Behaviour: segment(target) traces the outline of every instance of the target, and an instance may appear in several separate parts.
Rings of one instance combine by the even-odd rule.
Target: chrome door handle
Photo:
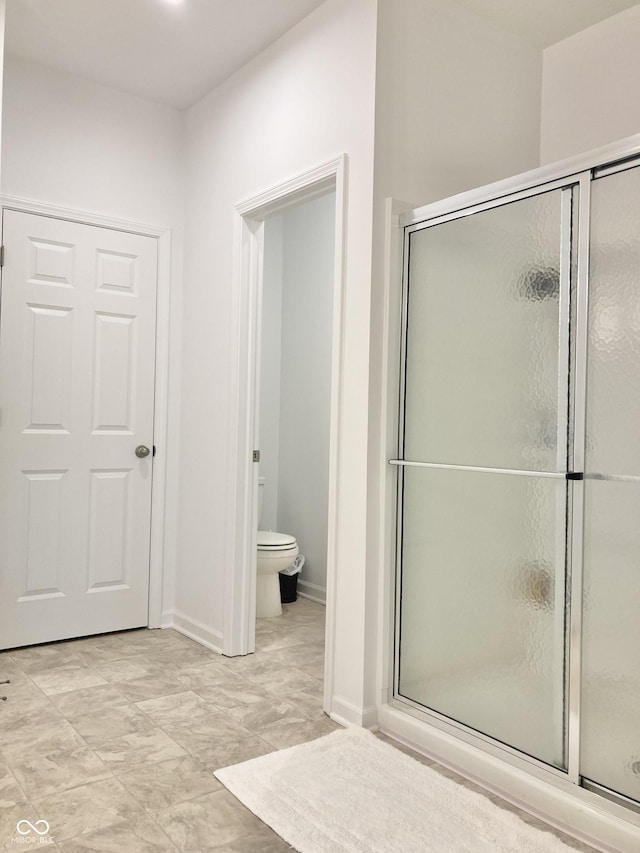
[[[139,458],[145,458],[150,455],[150,450],[147,446],[143,445],[138,445],[135,450],[135,455]]]

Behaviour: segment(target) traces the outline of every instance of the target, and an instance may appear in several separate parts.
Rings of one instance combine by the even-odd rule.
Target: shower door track
[[[582,787],[586,790],[594,793],[635,813],[640,814],[640,802],[631,799],[591,780],[587,778],[582,778]]]
[[[389,704],[417,719],[427,722],[443,732],[450,734],[495,756],[529,772],[533,771],[541,778],[553,777],[557,780],[561,780],[570,783],[567,772],[545,762],[482,732],[406,697],[399,695],[395,695]]]

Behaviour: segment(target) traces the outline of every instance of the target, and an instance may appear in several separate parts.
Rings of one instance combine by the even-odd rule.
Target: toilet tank
[[[260,476],[258,479],[258,520],[257,529],[260,529],[261,517],[262,513],[263,501],[265,478]]]

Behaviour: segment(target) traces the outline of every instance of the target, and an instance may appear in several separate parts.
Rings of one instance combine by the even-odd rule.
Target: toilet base
[[[280,593],[279,574],[277,572],[266,574],[257,574],[256,601],[256,618],[270,618],[277,617],[282,615],[282,610]]]

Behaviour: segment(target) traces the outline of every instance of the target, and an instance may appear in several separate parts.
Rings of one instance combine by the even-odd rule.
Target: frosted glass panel
[[[586,486],[583,670],[581,773],[588,778],[640,802],[640,482],[588,481]]]
[[[419,468],[404,468],[399,694],[553,765],[564,767],[564,711],[566,482],[560,479]]]
[[[640,475],[640,317],[640,167],[594,181],[592,191],[591,251],[587,409],[587,447],[589,467],[592,472]]]
[[[640,169],[636,168],[596,180],[592,187],[591,264],[587,389],[587,439],[585,497],[586,502],[585,523],[583,674],[581,749],[581,773],[588,778],[626,796],[640,801]]]
[[[557,190],[411,233],[410,242],[404,458],[408,459],[489,467],[552,471],[564,468],[566,457],[566,419],[566,363],[560,364],[559,313],[562,190]]]

